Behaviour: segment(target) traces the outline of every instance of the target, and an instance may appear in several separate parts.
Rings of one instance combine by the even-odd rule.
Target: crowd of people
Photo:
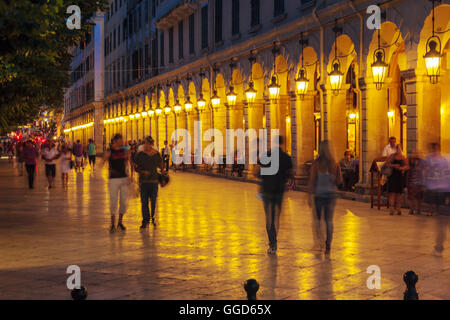
[[[110,209],[111,220],[110,233],[126,229],[123,218],[127,211],[130,185],[134,183],[133,173],[137,173],[142,217],[141,229],[147,229],[151,223],[156,228],[155,214],[159,186],[163,186],[167,183],[171,157],[173,159],[174,146],[165,141],[160,153],[156,147],[154,140],[150,135],[143,140],[125,142],[121,134],[115,134],[103,156],[102,167],[108,162]],[[449,198],[450,191],[449,166],[447,159],[441,154],[439,143],[429,144],[429,154],[423,159],[417,151],[408,158],[403,155],[401,145],[397,144],[395,137],[391,137],[381,156],[375,160],[383,163],[381,168],[388,197],[389,211],[390,215],[401,215],[402,195],[407,189],[410,214],[420,214],[424,200],[429,204],[429,215],[439,215],[439,209]],[[312,163],[308,183],[308,203],[313,212],[317,235],[323,220],[326,226],[326,240],[318,238],[317,249],[330,254],[333,235],[333,221],[334,209],[339,189],[351,191],[358,180],[358,163],[351,150],[346,151],[342,160],[335,161],[330,142],[325,140],[320,143],[317,156]],[[49,189],[55,188],[56,162],[60,160],[60,169],[63,188],[67,189],[69,173],[72,169],[76,172],[82,172],[88,164],[93,172],[95,170],[96,146],[91,138],[85,146],[78,140],[72,145],[62,141],[57,145],[54,140],[47,140],[41,145],[30,138],[5,147],[15,152],[19,175],[23,175],[24,165],[28,176],[28,187],[33,190],[38,158],[43,160]],[[279,168],[275,174],[267,175],[260,174],[262,169],[272,165],[259,163],[254,170],[260,180],[260,194],[266,218],[266,229],[269,242],[268,254],[275,254],[277,250],[277,238],[283,199],[289,181],[294,179],[291,157],[279,147],[283,144],[283,137],[279,137],[279,143],[272,145],[271,153],[277,147]],[[118,218],[116,223],[117,210]]]

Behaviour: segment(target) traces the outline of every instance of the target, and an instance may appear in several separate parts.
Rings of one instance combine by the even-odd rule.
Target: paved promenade
[[[71,173],[68,191],[62,191],[58,167],[56,188],[48,191],[41,162],[36,188],[32,191],[27,188],[25,177],[19,177],[8,160],[0,160],[0,299],[71,299],[66,285],[68,265],[78,265],[81,269],[82,284],[87,287],[90,299],[246,299],[242,284],[247,278],[256,278],[260,284],[258,299],[402,299],[405,288],[402,278],[404,272],[412,269],[419,275],[418,290],[421,299],[450,299],[450,217],[409,216],[405,210],[403,216],[389,216],[386,211],[371,210],[368,204],[339,199],[335,213],[335,232],[330,258],[313,250],[311,209],[307,206],[304,192],[287,192],[280,223],[278,256],[268,256],[264,214],[261,201],[256,197],[257,185],[180,172],[172,174],[171,182],[166,188],[160,189],[157,210],[158,227],[145,232],[138,231],[141,219],[139,198],[132,198],[124,223],[127,227],[126,232],[109,233],[108,187],[106,169],[92,173],[88,168],[82,173]],[[377,265],[381,270],[381,289],[367,289],[367,267]],[[448,233],[442,258],[431,255],[437,233]]]

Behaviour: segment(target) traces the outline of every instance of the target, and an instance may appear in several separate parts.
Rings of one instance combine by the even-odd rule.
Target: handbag
[[[166,173],[164,174],[159,174],[158,178],[160,186],[163,187],[164,187],[169,183],[170,179],[168,174]]]
[[[380,171],[382,175],[383,175],[387,177],[391,176],[393,172],[393,168],[391,167],[389,167],[385,165],[383,165]]]

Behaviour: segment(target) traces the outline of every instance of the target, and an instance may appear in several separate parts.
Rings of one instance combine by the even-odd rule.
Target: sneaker
[[[273,248],[271,247],[269,247],[267,251],[268,254],[271,255],[269,254],[274,254]]]
[[[127,230],[126,229],[126,227],[121,223],[119,223],[117,227],[121,229],[123,231]]]
[[[113,224],[110,228],[110,233],[114,233],[116,230],[116,228]]]

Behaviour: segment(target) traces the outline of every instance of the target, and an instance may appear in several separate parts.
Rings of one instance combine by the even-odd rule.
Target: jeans
[[[335,195],[321,195],[319,196],[315,196],[314,200],[315,204],[315,208],[316,216],[319,222],[319,226],[322,216],[323,211],[323,216],[325,220],[326,226],[326,246],[330,248],[331,244],[333,235],[333,217],[335,201]]]
[[[151,203],[151,216],[153,220],[155,214],[156,204],[158,189],[158,183],[142,183],[140,186],[141,207],[142,213],[142,224],[144,225],[149,223],[150,219],[149,204],[149,199]]]
[[[264,193],[263,196],[264,208],[266,216],[266,229],[268,236],[269,244],[272,249],[277,249],[277,231],[279,227],[279,221],[281,210],[282,205],[283,193],[277,194],[272,194]]]
[[[117,203],[119,199],[119,191],[120,193],[120,197],[119,214],[121,215],[125,214],[127,209],[128,203],[129,179],[127,176],[122,178],[110,178],[109,182],[110,202],[110,209],[111,215],[115,215],[117,210]]]
[[[32,189],[34,185],[34,180],[36,169],[36,164],[26,164],[26,168],[28,176],[28,178],[29,188]]]

